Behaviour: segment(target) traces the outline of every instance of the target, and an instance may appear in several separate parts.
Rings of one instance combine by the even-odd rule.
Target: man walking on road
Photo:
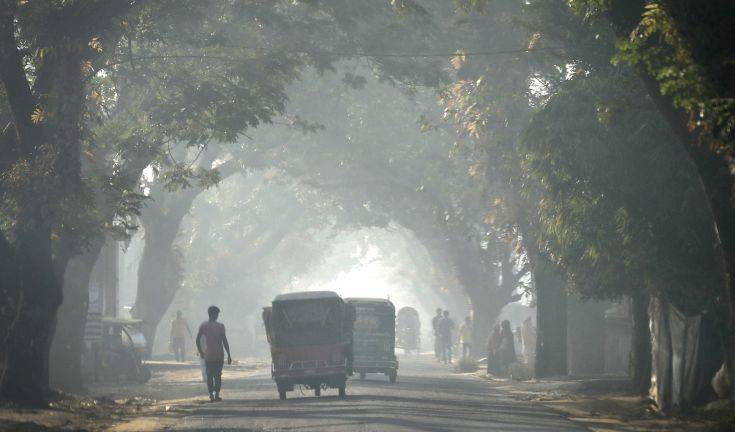
[[[449,311],[445,310],[443,313],[443,317],[438,322],[439,337],[442,350],[442,361],[446,364],[452,364],[452,332],[454,328],[454,321],[449,316]]]
[[[432,326],[434,333],[435,341],[434,345],[435,353],[435,357],[437,361],[441,361],[442,355],[441,341],[439,335],[439,322],[442,318],[442,309],[437,307],[436,312],[436,316],[433,317],[432,322]]]
[[[192,338],[192,334],[189,327],[188,323],[185,318],[183,318],[181,311],[177,311],[175,319],[171,321],[171,345],[175,358],[177,362],[184,362],[186,355],[186,337],[188,333],[189,338]]]
[[[207,385],[210,401],[220,401],[221,378],[224,361],[224,351],[227,351],[227,360],[228,364],[232,364],[229,345],[226,337],[225,326],[217,321],[220,311],[219,307],[211,306],[208,309],[209,320],[201,323],[196,339],[196,343],[200,356],[205,359],[205,364],[207,380]],[[206,346],[203,350],[201,340],[203,336]]]
[[[470,317],[468,316],[460,327],[459,333],[460,343],[462,347],[462,358],[467,358],[470,354],[473,341],[473,335],[472,322]]]

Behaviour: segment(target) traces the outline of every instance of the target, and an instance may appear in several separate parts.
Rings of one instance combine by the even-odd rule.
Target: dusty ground
[[[144,416],[154,416],[171,409],[173,405],[202,395],[201,377],[197,362],[192,361],[184,363],[152,361],[149,365],[153,372],[153,378],[145,385],[112,383],[92,386],[88,394],[83,396],[68,396],[51,403],[48,409],[18,409],[10,407],[0,407],[0,431],[96,431],[109,430],[114,426]],[[238,364],[227,367],[224,375],[226,379],[234,380],[246,378],[268,365],[261,359],[246,359]]]
[[[259,431],[474,431],[702,431],[707,426],[706,422],[663,418],[655,413],[645,401],[626,392],[619,380],[576,380],[514,382],[489,378],[481,374],[457,374],[449,367],[437,364],[427,357],[402,357],[398,384],[389,384],[384,376],[370,375],[366,381],[354,379],[349,382],[347,399],[338,399],[334,390],[324,391],[319,399],[310,392],[291,392],[287,402],[279,401],[269,374],[268,364],[261,360],[251,359],[224,369],[223,403],[208,403],[197,363],[152,362],[153,378],[145,385],[110,385],[93,387],[90,397],[61,400],[47,410],[24,410],[0,409],[0,430],[27,430],[31,431],[76,430],[152,431],[156,430]]]
[[[574,379],[512,382],[505,380],[498,380],[500,389],[521,400],[539,403],[561,413],[574,422],[586,426],[589,430],[597,432],[633,432],[656,431],[683,432],[710,431],[714,426],[713,422],[704,421],[702,416],[682,418],[664,416],[657,412],[650,401],[628,391],[626,381],[617,377],[604,379]],[[488,379],[494,380],[482,374],[478,374]]]

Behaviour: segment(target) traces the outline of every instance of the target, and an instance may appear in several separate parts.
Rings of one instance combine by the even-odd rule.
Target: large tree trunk
[[[138,286],[135,304],[131,312],[134,317],[143,320],[142,328],[150,354],[154,345],[157,327],[159,323],[172,301],[181,281],[181,271],[179,259],[174,244],[183,219],[190,209],[195,198],[201,193],[201,189],[189,188],[171,195],[163,195],[167,192],[160,191],[153,203],[143,210],[141,217],[144,230],[144,245],[138,272]],[[211,163],[210,159],[205,158],[202,163]]]
[[[592,376],[604,374],[605,365],[605,311],[610,303],[590,300],[584,301],[573,295],[568,297],[569,302],[568,309],[568,322],[567,331],[568,335],[567,352],[569,374],[577,376]]]
[[[6,342],[6,365],[0,384],[0,397],[24,404],[39,405],[49,396],[49,356],[51,341],[56,320],[56,312],[62,300],[62,284],[57,278],[51,252],[50,232],[36,224],[37,230],[29,230],[24,233],[18,248],[18,280],[21,298],[19,309],[9,331]]]
[[[2,299],[2,303],[0,306],[0,378],[4,375],[6,359],[6,341],[10,333],[10,330],[17,315],[20,300],[19,283],[17,279],[18,271],[13,249],[3,236],[0,236],[0,276],[0,295]]]
[[[535,377],[541,378],[567,375],[567,298],[560,275],[556,274],[549,264],[539,259],[534,270],[534,278],[536,290],[537,324],[537,339]]]
[[[516,274],[513,270],[514,263],[511,261],[510,250],[502,250],[501,269],[501,279],[499,285],[496,277],[487,278],[477,291],[468,287],[467,292],[471,299],[475,318],[473,340],[474,338],[473,354],[477,356],[483,356],[487,354],[487,343],[493,328],[504,307],[510,303],[519,300],[512,295],[519,285],[519,280],[523,275],[523,270]]]
[[[82,354],[84,350],[84,334],[89,298],[89,287],[91,274],[104,244],[104,238],[97,238],[85,253],[70,260],[67,270],[64,276],[64,284],[63,288],[64,300],[59,310],[57,326],[52,345],[51,353],[50,376],[52,385],[56,388],[70,392],[79,392],[84,389],[81,366]]]
[[[639,290],[632,298],[632,316],[633,326],[631,344],[631,350],[630,373],[633,387],[638,394],[643,395],[648,393],[651,383],[652,360],[651,349],[650,319],[648,310],[649,308],[649,297],[644,290]]]
[[[181,276],[179,263],[174,250],[174,242],[179,230],[181,219],[169,220],[165,218],[159,219],[153,221],[149,219],[144,225],[144,230],[145,241],[138,271],[138,288],[135,304],[132,312],[135,317],[143,320],[142,329],[150,351],[155,343],[156,330],[159,323],[169,306],[179,286]]]
[[[472,309],[474,318],[473,325],[473,343],[472,354],[478,358],[487,356],[487,343],[493,327],[497,320],[503,308],[507,304],[507,300],[498,299],[492,298],[491,292],[487,290],[475,293],[473,290],[468,290],[472,304]]]

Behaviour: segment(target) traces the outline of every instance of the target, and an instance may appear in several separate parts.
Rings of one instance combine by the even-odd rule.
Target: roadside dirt
[[[93,386],[86,396],[69,396],[51,403],[48,408],[35,410],[0,407],[0,431],[130,431],[166,429],[189,417],[208,403],[198,363],[192,361],[184,363],[166,362],[149,362],[154,377],[145,385],[114,383]],[[534,381],[513,381],[493,378],[477,372],[456,375],[475,375],[493,382],[493,387],[518,400],[543,405],[561,414],[568,419],[595,432],[640,432],[647,431],[688,432],[733,430],[716,426],[713,415],[701,413],[693,417],[668,417],[660,415],[646,399],[631,394],[626,388],[626,382],[621,379],[569,379]],[[261,359],[249,359],[225,368],[224,382],[233,383],[258,374],[267,375],[268,363]],[[368,393],[373,394],[377,389],[371,387]],[[266,391],[273,393],[270,387]],[[373,384],[369,382],[360,385]]]
[[[563,414],[569,419],[586,427],[595,432],[643,432],[656,431],[679,432],[700,432],[716,430],[714,422],[703,420],[701,416],[687,417],[665,416],[656,411],[650,400],[636,395],[627,390],[627,381],[621,378],[577,379],[514,381],[492,377],[479,372],[475,375],[500,383],[498,388],[518,399],[542,404]]]
[[[152,379],[146,384],[105,383],[92,386],[86,395],[63,395],[44,409],[21,409],[13,407],[0,407],[0,431],[28,431],[35,432],[58,431],[88,431],[93,432],[112,429],[117,425],[129,422],[134,419],[164,416],[178,403],[185,401],[190,402],[203,398],[206,394],[197,362],[192,361],[181,363],[161,361],[147,362],[152,372]],[[240,378],[254,374],[258,370],[266,367],[267,363],[260,359],[246,359],[225,368],[223,375],[224,380]]]
[[[145,401],[132,399],[115,401],[110,399],[91,396],[87,397],[65,396],[49,404],[48,408],[38,409],[21,409],[10,407],[0,407],[0,430],[5,431],[97,431],[106,430],[119,421],[136,416],[148,408],[150,404]]]

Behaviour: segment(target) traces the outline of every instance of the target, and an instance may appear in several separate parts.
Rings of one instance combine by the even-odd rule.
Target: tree
[[[141,2],[137,0],[24,2],[5,0],[0,28],[0,76],[5,88],[4,98],[12,118],[12,127],[3,129],[3,146],[9,150],[3,155],[3,233],[13,248],[19,282],[10,288],[9,298],[23,298],[16,311],[7,310],[8,317],[17,316],[6,339],[8,355],[0,391],[4,398],[37,402],[48,394],[48,352],[57,308],[62,300],[62,279],[68,260],[83,249],[87,239],[101,234],[80,217],[95,213],[88,184],[82,181],[82,143],[95,141],[90,122],[106,120],[95,111],[96,100],[118,101],[127,99],[124,93],[139,85],[138,101],[147,105],[146,115],[135,119],[155,130],[156,145],[177,139],[194,146],[213,136],[220,141],[231,141],[240,131],[277,113],[284,102],[278,85],[294,75],[296,65],[307,62],[327,68],[332,59],[313,49],[328,36],[349,35],[334,41],[354,43],[363,36],[351,30],[350,6],[343,3],[286,6],[256,2],[231,3],[188,1]],[[219,87],[187,85],[186,75],[200,79],[213,63],[230,66],[217,69],[230,74],[216,83],[240,89],[246,75],[268,77],[268,83],[245,95],[219,92]],[[298,31],[309,28],[315,37],[297,53],[259,49],[264,46],[285,46]],[[390,5],[362,5],[360,12],[388,25],[396,18],[396,9]],[[119,86],[105,96],[101,83],[115,71],[129,67],[133,79],[112,81]],[[175,66],[173,59],[198,64],[199,68],[189,70]],[[256,21],[259,26],[239,26],[232,23]],[[266,22],[283,32],[267,32]],[[265,43],[247,47],[242,41]],[[369,31],[381,32],[377,25]]]
[[[3,312],[16,315],[5,338],[5,365],[0,384],[0,397],[34,403],[48,395],[49,352],[57,308],[62,300],[62,279],[66,264],[85,237],[74,210],[89,206],[81,179],[81,145],[84,136],[83,117],[85,110],[84,78],[89,73],[82,67],[99,58],[98,44],[111,42],[117,37],[120,19],[138,7],[135,1],[52,3],[20,2],[6,0],[1,3],[3,13],[0,19],[0,75],[5,91],[5,102],[12,117],[12,125],[3,132],[4,163],[2,189],[3,197],[3,236],[10,241],[17,280],[9,298],[23,298],[15,309]]]
[[[732,223],[735,208],[732,201],[734,186],[730,163],[734,147],[733,118],[735,111],[733,100],[732,46],[734,14],[730,3],[726,1],[715,1],[702,5],[691,1],[629,2],[615,1],[602,5],[595,2],[577,1],[572,4],[581,12],[593,17],[602,15],[610,21],[621,43],[618,58],[632,64],[658,109],[679,139],[670,145],[682,145],[696,167],[701,189],[706,197],[706,203],[715,227],[715,242],[719,256],[718,260],[722,277],[722,295],[728,305],[727,358],[730,373],[735,369],[735,290],[733,266],[735,262],[735,227]]]
[[[496,154],[487,169],[509,186],[500,201],[509,218],[520,226],[530,258],[536,265],[535,284],[544,280],[544,269],[551,265],[566,281],[567,286],[587,297],[602,299],[630,295],[635,300],[636,369],[634,373],[639,388],[645,387],[650,352],[645,336],[645,306],[649,295],[667,299],[688,313],[706,313],[708,318],[716,320],[721,315],[716,304],[716,258],[708,246],[715,238],[706,206],[698,192],[698,179],[684,154],[669,144],[676,141],[653,99],[642,97],[644,87],[627,67],[611,65],[614,35],[599,23],[586,22],[561,2],[529,2],[512,13],[528,31],[530,47],[538,49],[526,62],[519,62],[514,71],[502,75],[494,71],[473,80],[463,79],[447,93],[448,105],[462,132],[476,138],[486,138],[485,147]],[[543,293],[538,285],[540,358],[543,362],[542,340],[555,318],[543,323],[543,299],[562,302],[563,292]],[[521,72],[526,87],[519,86],[507,94],[497,89],[513,88],[502,79]],[[509,119],[516,119],[516,135],[500,135]],[[553,369],[562,372],[563,359],[557,358]],[[519,94],[528,94],[528,103],[515,101]]]
[[[451,61],[456,73],[456,82],[442,91],[442,100],[445,106],[444,117],[454,125],[470,155],[470,172],[484,184],[487,219],[504,238],[513,239],[522,246],[522,255],[528,260],[537,301],[538,346],[536,360],[536,376],[541,377],[566,374],[566,307],[564,272],[548,256],[538,235],[539,223],[535,207],[539,197],[538,191],[528,187],[523,176],[523,152],[521,148],[521,137],[530,120],[535,97],[531,88],[536,76],[536,67],[530,55],[534,47],[534,34],[523,22],[526,5],[515,2],[462,2],[464,13],[474,16],[479,13],[487,16],[488,22],[471,22],[459,32],[480,32],[498,50],[517,49],[505,57],[485,59],[459,54]],[[517,48],[528,46],[528,51]]]
[[[101,178],[101,188],[89,185],[93,199],[84,202],[88,211],[72,212],[92,216],[93,223],[77,223],[95,228],[86,233],[95,243],[86,245],[72,234],[67,237],[71,256],[83,250],[92,261],[104,227],[125,231],[133,227],[119,221],[137,213],[141,199],[129,181],[117,183],[113,181],[121,171],[140,173],[139,163],[160,163],[171,143],[201,148],[211,142],[232,142],[244,131],[281,112],[284,106],[283,86],[298,75],[299,65],[310,64],[324,71],[337,58],[364,50],[372,39],[403,31],[395,23],[421,21],[421,11],[410,2],[393,5],[356,2],[310,2],[287,4],[246,1],[235,4],[209,1],[168,1],[152,3],[122,0],[101,12],[103,2],[96,2],[93,9],[83,1],[40,3],[8,1],[11,27],[14,19],[23,27],[18,42],[8,36],[3,58],[12,58],[18,47],[31,46],[20,53],[26,60],[39,62],[47,51],[44,43],[65,38],[42,34],[47,27],[67,31],[67,27],[53,23],[77,23],[90,34],[75,41],[78,49],[89,53],[79,58],[64,57],[83,71],[77,87],[79,101],[87,94],[83,122],[68,122],[84,134],[85,154],[108,168]],[[79,357],[78,348],[86,306],[69,305],[69,322],[61,327],[60,335],[68,340],[56,345],[73,357]],[[418,74],[406,64],[430,64],[433,60],[398,61],[385,59],[374,64],[388,76],[414,80],[436,79],[436,72]],[[74,266],[75,276],[69,278],[69,297],[84,302],[84,281],[89,265]],[[422,40],[421,32],[413,32],[411,38],[393,38],[415,44]],[[175,167],[173,176],[186,180],[186,167]],[[373,22],[371,26],[354,26],[356,17]],[[100,196],[96,192],[109,192],[111,180],[117,187],[110,196]],[[42,120],[45,107],[41,106],[34,118]],[[243,22],[258,23],[253,26],[239,26]],[[80,382],[76,377],[69,376],[69,382]],[[59,261],[59,268],[62,272],[66,263]],[[329,54],[345,50],[347,54]],[[79,154],[74,148],[68,154]]]

